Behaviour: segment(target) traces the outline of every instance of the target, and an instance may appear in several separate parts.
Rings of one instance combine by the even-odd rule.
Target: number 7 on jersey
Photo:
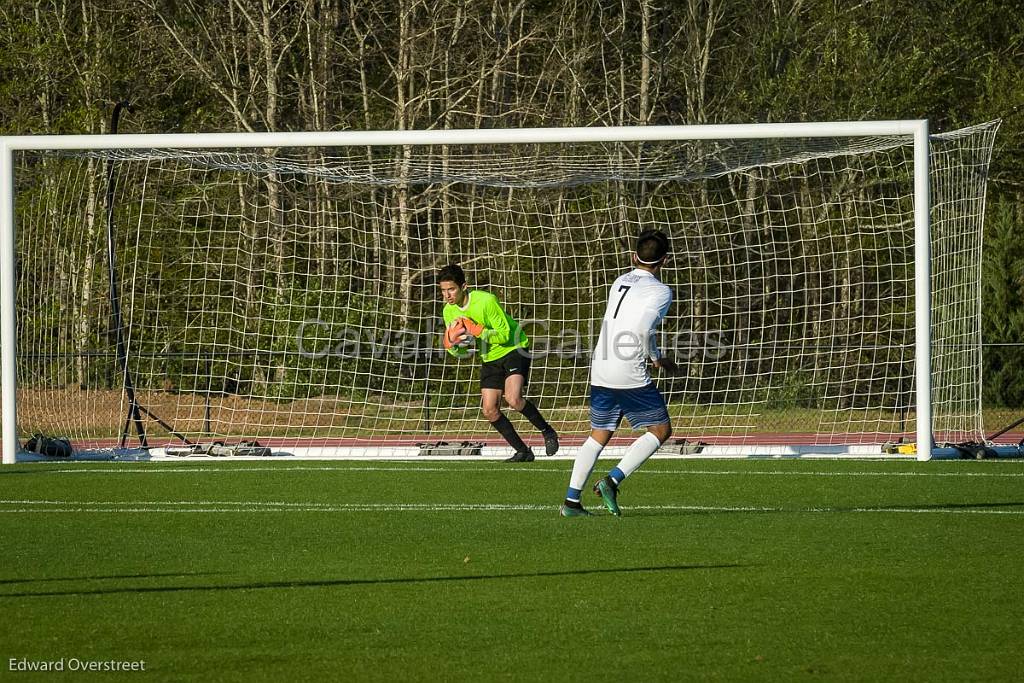
[[[619,291],[622,292],[622,295],[613,315],[613,319],[617,318],[618,313],[626,294],[627,294],[631,287],[632,286],[626,285],[622,285],[619,287]]]

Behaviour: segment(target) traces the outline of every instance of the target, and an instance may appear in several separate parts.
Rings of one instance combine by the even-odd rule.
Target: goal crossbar
[[[923,130],[927,136],[928,120],[872,121],[745,124],[538,128],[296,132],[166,134],[68,135],[13,136],[3,139],[10,150],[69,150],[154,148],[193,149],[336,146],[450,145],[626,142],[776,138],[805,138],[916,135]]]

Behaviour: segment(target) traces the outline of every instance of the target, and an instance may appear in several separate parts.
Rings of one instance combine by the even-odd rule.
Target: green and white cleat
[[[615,516],[621,516],[621,512],[617,502],[617,487],[614,482],[610,477],[606,476],[597,482],[594,487],[594,492],[601,497],[604,504],[611,514]]]
[[[559,513],[561,517],[589,517],[594,515],[592,513],[581,506],[580,507],[576,507],[563,504],[560,508]]]

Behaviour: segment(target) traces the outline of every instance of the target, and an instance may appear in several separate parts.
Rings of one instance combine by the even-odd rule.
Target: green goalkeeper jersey
[[[480,355],[483,362],[490,362],[501,358],[518,348],[528,348],[530,342],[517,322],[503,310],[496,296],[488,292],[480,290],[470,290],[465,308],[452,304],[445,304],[443,311],[444,322],[446,327],[459,317],[465,317],[483,326],[484,331],[478,342]],[[463,358],[469,353],[467,349],[454,346],[447,351],[456,357]]]

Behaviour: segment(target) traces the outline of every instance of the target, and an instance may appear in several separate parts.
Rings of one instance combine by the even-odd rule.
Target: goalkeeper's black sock
[[[541,432],[551,432],[553,429],[540,413],[534,403],[527,398],[523,408],[520,412],[525,417]]]
[[[511,421],[502,413],[498,419],[490,424],[492,425],[512,447],[516,453],[522,453],[529,450],[528,446],[522,440]]]

